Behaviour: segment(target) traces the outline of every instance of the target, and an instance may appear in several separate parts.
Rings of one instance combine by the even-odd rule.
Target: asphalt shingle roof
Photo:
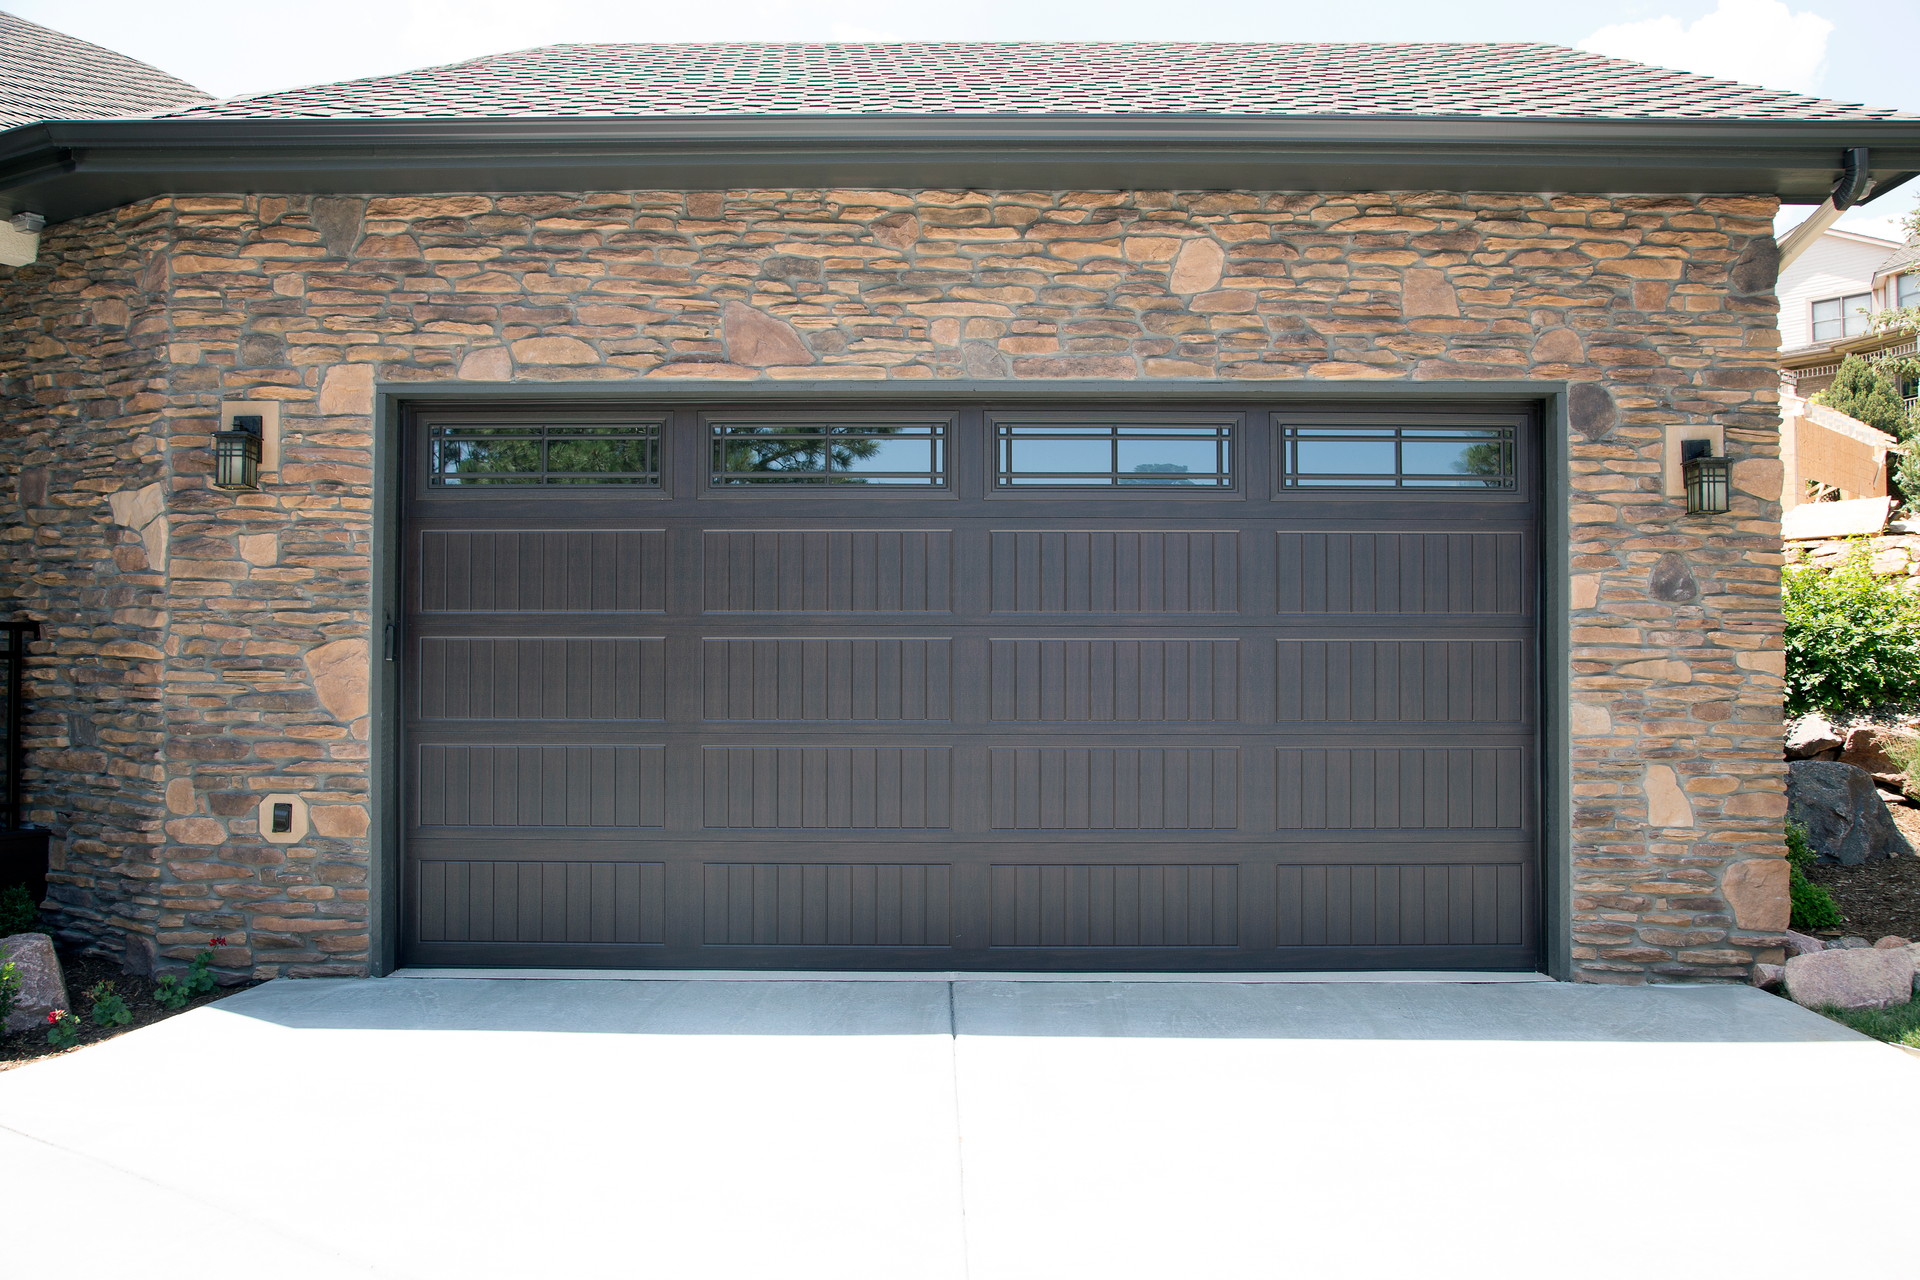
[[[584,44],[547,46],[387,76],[280,91],[168,112],[184,118],[301,119],[636,117],[807,114],[1221,114],[1239,116],[1343,115],[1660,120],[1871,120],[1915,118],[1898,113],[1657,68],[1542,43],[1003,43],[859,44]]]
[[[0,129],[43,120],[101,119],[138,116],[191,104],[213,102],[212,96],[143,62],[0,11]]]

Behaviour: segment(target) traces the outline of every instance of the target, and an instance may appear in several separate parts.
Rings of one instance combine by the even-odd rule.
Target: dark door
[[[1163,970],[1535,967],[1539,900],[1537,415],[1514,405],[1197,407],[618,408],[414,411],[409,420],[404,572],[404,960],[416,964],[823,968]]]

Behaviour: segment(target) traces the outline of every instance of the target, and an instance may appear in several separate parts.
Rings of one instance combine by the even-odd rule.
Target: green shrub
[[[81,1020],[78,1016],[67,1010],[54,1010],[49,1015],[47,1037],[49,1044],[55,1048],[64,1048],[76,1044],[84,1028]]]
[[[1908,704],[1920,690],[1920,601],[1905,587],[1906,578],[1884,579],[1872,574],[1869,544],[1862,539],[1854,541],[1840,565],[1826,570],[1801,561],[1783,570],[1783,612],[1785,623],[1786,709],[1791,717],[1817,710],[1840,717]]]
[[[168,1009],[180,1009],[197,996],[213,991],[218,981],[211,971],[213,956],[212,950],[203,950],[195,955],[184,977],[171,974],[162,975],[156,981],[154,996],[155,1002]],[[210,946],[225,946],[225,938],[213,938]]]
[[[1858,355],[1849,355],[1844,358],[1830,387],[1814,394],[1812,399],[1897,438],[1905,438],[1910,430],[1909,415],[1901,397],[1896,372],[1866,360]]]
[[[0,890],[0,937],[31,931],[37,922],[38,912],[25,887],[21,885],[12,885]]]
[[[0,966],[0,1021],[10,1014],[20,993],[22,984],[14,962],[9,961]]]
[[[1791,928],[1802,931],[1836,929],[1844,920],[1828,889],[1809,881],[1805,874],[1805,868],[1812,865],[1817,857],[1808,840],[1806,829],[1802,824],[1789,820],[1785,826],[1786,858],[1790,865]]]

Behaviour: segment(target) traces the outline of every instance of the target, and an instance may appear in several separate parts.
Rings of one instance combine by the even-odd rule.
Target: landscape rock
[[[4,1025],[6,1032],[15,1032],[43,1025],[52,1010],[70,1008],[62,970],[50,938],[43,934],[22,933],[0,939],[0,966],[11,961],[22,986],[13,1007],[6,1015]]]
[[[1785,966],[1784,983],[1788,996],[1804,1007],[1816,1009],[1827,1006],[1849,1009],[1881,1008],[1907,1002],[1911,997],[1915,975],[1915,960],[1908,949],[1878,950],[1870,948],[1831,950],[1790,959]]]
[[[1846,733],[1839,760],[1863,769],[1883,783],[1891,783],[1894,790],[1903,790],[1906,779],[1904,762],[1913,748],[1915,738],[1911,731],[1879,725],[1865,725],[1852,728]]]
[[[1873,944],[1875,949],[1885,949],[1904,948],[1913,945],[1909,939],[1891,935],[1882,938]]]
[[[1785,966],[1761,963],[1754,966],[1751,976],[1751,983],[1762,990],[1771,991],[1777,990],[1784,984]]]
[[[1789,929],[1785,935],[1790,957],[1817,953],[1825,949],[1826,943],[1821,940]]]
[[[1785,758],[1790,761],[1813,758],[1823,752],[1843,748],[1844,739],[1837,729],[1822,715],[1814,713],[1803,717],[1789,726],[1785,740]]]
[[[1912,846],[1895,825],[1885,802],[1881,799],[1867,770],[1842,762],[1800,760],[1789,764],[1787,787],[1788,818],[1806,826],[1810,845],[1822,861],[1853,865],[1897,855],[1913,856]]]
[[[1872,944],[1865,939],[1857,936],[1845,936],[1830,942],[1827,949],[1834,950],[1871,949]]]

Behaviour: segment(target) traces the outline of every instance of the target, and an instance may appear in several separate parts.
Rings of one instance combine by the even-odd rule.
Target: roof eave
[[[1839,176],[1845,149],[1868,146],[1878,196],[1920,173],[1920,121],[1628,120],[1406,116],[1062,115],[875,115],[259,120],[178,118],[42,123],[0,132],[0,214],[30,209],[55,222],[162,194],[501,191],[768,186],[1326,190],[1444,189],[1493,191],[1771,194],[1791,203],[1819,203]]]

